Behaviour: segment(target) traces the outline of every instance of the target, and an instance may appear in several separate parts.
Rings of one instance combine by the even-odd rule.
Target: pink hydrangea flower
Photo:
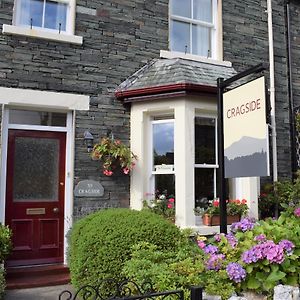
[[[113,174],[114,173],[110,170],[105,169],[103,172],[104,175],[108,176],[112,176]]]
[[[298,217],[300,217],[300,207],[296,208],[294,211],[294,215]]]

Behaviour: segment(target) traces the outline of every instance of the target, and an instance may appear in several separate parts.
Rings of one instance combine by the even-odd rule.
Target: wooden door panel
[[[41,219],[39,220],[40,234],[40,249],[58,249],[59,247],[59,219]]]
[[[64,204],[66,135],[62,132],[54,132],[15,130],[9,130],[8,148],[7,169],[6,210],[5,216],[6,224],[12,228],[14,249],[8,260],[8,265],[27,265],[44,263],[59,262],[63,262],[64,218]]]
[[[33,248],[33,220],[23,219],[13,219],[11,223],[12,230],[14,234],[13,235],[12,239],[13,243],[13,251],[32,250]]]

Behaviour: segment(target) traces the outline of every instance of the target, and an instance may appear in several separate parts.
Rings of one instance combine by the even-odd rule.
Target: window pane
[[[171,196],[175,197],[175,176],[172,174],[166,174],[160,175],[162,174],[158,175],[155,175],[155,193],[156,195],[160,195],[163,194],[167,196]]]
[[[14,202],[25,202],[43,201],[47,202],[58,201],[59,168],[59,141],[55,139],[43,138],[28,138],[19,137],[15,139],[14,172],[13,182],[14,186],[13,195]]]
[[[196,117],[195,120],[195,163],[198,164],[216,164],[215,139],[216,139],[215,134],[215,118],[208,118]]]
[[[66,23],[67,9],[67,5],[65,4],[49,1],[46,2],[45,15],[45,22],[44,27],[46,28],[59,30],[59,27],[61,31],[66,31]]]
[[[21,2],[19,8],[20,8],[18,12],[19,16],[18,25],[26,25],[31,26],[31,19],[32,21],[32,26],[41,27],[42,27],[43,7],[44,2],[41,0],[20,0]]]
[[[206,208],[208,205],[208,200],[212,200],[214,197],[214,169],[209,169],[195,168],[195,207],[201,207]]]
[[[190,53],[190,26],[188,23],[176,21],[171,21],[171,35],[170,39],[171,43],[171,51],[185,52]]]
[[[193,3],[193,18],[199,20],[208,22],[212,23],[212,1],[210,0],[194,0]]]
[[[211,57],[211,49],[210,44],[211,36],[210,38],[211,33],[211,29],[209,28],[197,25],[192,25],[192,53],[198,55],[204,56],[207,57]]]
[[[153,124],[153,149],[154,165],[160,165],[164,164],[169,165],[173,165],[174,163],[174,123],[172,122],[166,122],[168,123],[163,123]]]
[[[185,17],[191,18],[191,0],[172,0],[171,3],[171,14]]]
[[[33,125],[52,126],[56,126],[65,127],[66,125],[66,114],[64,113],[45,112],[37,111],[15,110],[10,110],[9,113],[9,123],[12,124],[24,124]]]

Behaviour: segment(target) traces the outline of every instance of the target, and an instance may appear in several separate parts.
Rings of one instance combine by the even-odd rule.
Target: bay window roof
[[[162,59],[154,59],[120,84],[115,93],[117,98],[126,102],[131,102],[141,96],[145,97],[151,95],[166,94],[170,97],[170,93],[187,92],[194,93],[198,92],[216,94],[217,78],[221,77],[226,79],[236,74],[230,63],[217,64],[187,60],[182,58]]]

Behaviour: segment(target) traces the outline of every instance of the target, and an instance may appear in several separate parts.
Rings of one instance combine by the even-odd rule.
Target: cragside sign
[[[224,156],[225,178],[261,176],[269,176],[269,155],[268,132],[266,121],[265,77],[261,77],[238,87],[223,94],[223,111],[224,133]]]

